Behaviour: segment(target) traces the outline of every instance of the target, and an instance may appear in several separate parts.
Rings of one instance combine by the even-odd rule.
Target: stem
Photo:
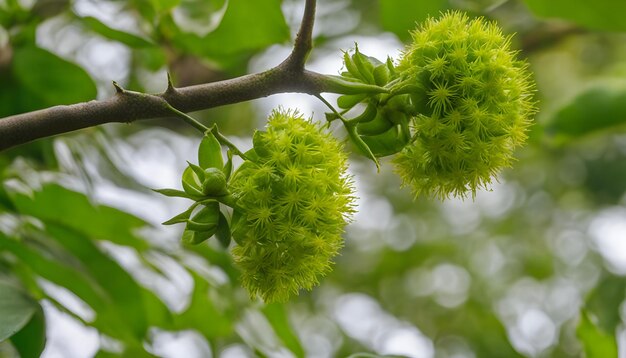
[[[349,121],[339,112],[320,94],[321,95],[315,95],[315,97],[319,99],[321,101],[338,117],[344,124]]]
[[[179,111],[170,105],[169,108],[175,115],[183,119],[185,122],[189,124],[193,127],[197,129],[204,134],[205,133],[210,129],[201,123],[196,120],[183,112]]]
[[[218,127],[215,123],[210,129],[207,128],[206,130],[211,132],[216,138],[220,144],[227,146],[232,152],[233,154],[237,155],[243,159],[245,160],[249,160],[250,159],[246,157],[244,153],[240,151],[237,147],[218,131]]]
[[[335,115],[339,117],[343,124],[352,142],[368,156],[375,164],[379,173],[380,171],[380,165],[376,157],[373,153],[369,147],[363,140],[357,132],[356,127],[359,121],[349,120],[344,117],[324,98],[320,94],[315,96],[322,101]]]

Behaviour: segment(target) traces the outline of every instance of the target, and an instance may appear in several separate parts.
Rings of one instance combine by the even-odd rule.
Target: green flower
[[[441,198],[452,196],[464,197],[471,192],[473,197],[479,188],[487,187],[498,172],[512,163],[514,149],[525,142],[527,129],[535,110],[532,95],[533,86],[526,63],[516,59],[516,52],[510,49],[510,37],[504,36],[498,26],[481,18],[472,20],[458,12],[451,11],[444,14],[438,19],[429,19],[412,34],[413,42],[406,48],[397,68],[400,80],[396,87],[400,92],[409,94],[413,112],[417,115],[414,121],[412,142],[403,149],[394,160],[398,172],[403,179],[404,184],[412,186],[415,195],[424,194]]]
[[[302,288],[309,290],[318,283],[319,277],[328,273],[331,267],[331,260],[343,245],[341,234],[353,211],[354,198],[351,177],[346,174],[347,158],[340,143],[317,125],[306,120],[296,112],[277,110],[272,113],[268,121],[266,132],[256,132],[254,136],[254,151],[245,154],[248,158],[234,174],[229,186],[230,191],[237,199],[237,206],[233,218],[233,237],[238,244],[232,251],[236,262],[242,271],[242,283],[252,297],[261,296],[266,302],[285,301]]]

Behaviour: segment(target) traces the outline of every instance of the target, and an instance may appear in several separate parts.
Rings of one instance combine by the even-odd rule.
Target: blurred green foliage
[[[540,111],[531,133],[531,145],[517,153],[518,162],[503,174],[492,192],[480,192],[474,201],[413,201],[385,161],[378,176],[370,163],[354,158],[351,170],[358,175],[359,215],[346,233],[346,244],[332,272],[317,289],[286,304],[251,302],[242,290],[230,254],[215,241],[191,248],[180,243],[180,232],[158,226],[179,203],[150,193],[151,178],[162,174],[155,165],[185,166],[201,139],[169,119],[127,126],[111,125],[26,145],[0,154],[0,341],[0,356],[37,357],[63,326],[51,318],[60,315],[84,328],[97,330],[96,356],[162,356],[159,343],[169,333],[195,338],[201,356],[351,356],[373,357],[393,354],[424,357],[615,357],[624,329],[626,210],[626,139],[625,132],[626,39],[622,1],[481,1],[321,0],[318,11],[319,35],[312,62],[329,52],[340,61],[338,47],[357,36],[365,42],[391,32],[404,42],[416,22],[451,7],[498,21],[508,33],[518,32],[513,41],[535,73]],[[134,90],[164,90],[166,68],[181,86],[210,81],[246,73],[253,60],[288,45],[304,2],[296,0],[238,0],[28,1],[0,0],[0,117],[46,107],[108,97],[112,92],[108,81],[117,80]],[[217,123],[234,138],[249,137],[266,116],[253,102],[198,113],[200,120]],[[51,343],[44,354],[71,355]],[[105,190],[117,195],[117,205],[107,204]],[[329,21],[342,30],[328,35]],[[113,61],[105,62],[110,51],[115,54]]]
[[[575,0],[571,1],[565,0],[555,0],[547,2],[540,0],[524,0],[530,9],[537,15],[542,17],[562,19],[573,22],[586,27],[597,30],[622,31],[626,30],[626,25],[622,20],[621,14],[626,13],[626,3],[620,1],[608,0],[599,0],[592,3],[584,0]]]

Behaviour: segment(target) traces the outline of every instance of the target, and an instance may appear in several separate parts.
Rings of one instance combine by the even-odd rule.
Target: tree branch
[[[312,39],[312,35],[315,18],[316,0],[306,0],[304,13],[300,28],[295,39],[293,49],[289,57],[285,61],[288,65],[292,66],[296,69],[304,69],[306,61],[313,47]]]
[[[70,105],[53,107],[0,119],[0,151],[38,139],[111,122],[124,122],[128,123],[139,120],[172,116],[169,105],[183,112],[189,112],[246,101],[279,93],[294,92],[316,95],[325,92],[334,92],[343,87],[328,76],[305,70],[304,65],[312,47],[312,31],[314,23],[316,0],[306,0],[305,9],[300,29],[295,40],[293,50],[287,59],[276,67],[261,73],[247,75],[228,80],[175,89],[169,82],[166,92],[154,95],[124,90],[115,84],[117,92],[112,98],[100,101],[93,101]]]

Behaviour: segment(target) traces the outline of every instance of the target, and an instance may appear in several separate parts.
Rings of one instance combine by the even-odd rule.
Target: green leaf
[[[382,134],[371,136],[360,136],[376,157],[382,157],[392,155],[399,152],[407,144],[409,139],[407,136],[403,135],[398,126],[394,126]]]
[[[556,140],[563,141],[574,139],[603,130],[609,129],[626,124],[626,86],[617,88],[613,86],[603,85],[604,86],[594,87],[580,94],[569,103],[556,112],[552,120],[548,125],[546,131],[554,135]]]
[[[585,178],[584,185],[587,191],[593,196],[596,203],[606,205],[619,205],[620,198],[626,191],[626,180],[621,180],[626,177],[626,157],[621,156],[602,156],[590,158],[584,162],[587,174]]]
[[[23,86],[15,77],[12,73],[8,73],[0,68],[0,78],[3,78],[0,82],[0,103],[3,103],[0,107],[0,118],[11,115],[30,111],[46,107],[47,103],[36,94]]]
[[[219,142],[212,133],[207,133],[203,138],[200,144],[198,151],[198,159],[200,167],[204,169],[211,168],[211,167],[215,168],[222,169],[224,165],[221,150],[221,146]]]
[[[205,173],[203,168],[199,166],[189,162],[188,163],[187,161],[188,165],[194,173],[195,175],[198,179],[199,183],[200,183],[204,182],[205,178]],[[200,187],[202,187],[201,184]]]
[[[233,309],[228,302],[220,302],[219,305],[210,298],[217,297],[215,294],[215,288],[209,286],[208,282],[192,271],[191,273],[194,279],[194,289],[191,298],[191,302],[188,308],[179,315],[174,317],[175,325],[177,329],[185,329],[194,328],[210,341],[216,338],[229,336],[232,333],[235,320]],[[225,292],[219,292],[223,297]]]
[[[74,293],[96,312],[95,320],[88,323],[103,333],[121,341],[130,349],[141,349],[148,327],[152,326],[168,328],[172,326],[171,318],[165,305],[149,291],[140,286],[114,261],[100,251],[90,239],[74,231],[48,223],[47,229],[52,235],[44,237],[33,247],[27,243],[8,238],[0,234],[0,250],[9,250],[36,275],[63,287]],[[46,234],[37,232],[38,236]],[[75,255],[68,259],[70,254]]]
[[[18,82],[42,100],[48,106],[81,102],[95,99],[97,92],[96,85],[84,69],[73,63],[65,60],[46,50],[33,46],[16,48],[12,64],[12,72]]]
[[[524,0],[529,9],[537,16],[547,18],[558,18],[568,20],[588,28],[597,30],[620,31],[626,31],[626,23],[623,16],[626,12],[626,2],[618,0],[597,0],[593,1],[583,0]]]
[[[187,1],[182,2],[173,14],[173,21],[182,31],[199,35],[204,36],[213,31],[219,26],[230,4],[230,0],[217,0]]]
[[[81,22],[87,26],[91,30],[106,38],[120,42],[130,47],[135,48],[151,47],[156,45],[152,41],[133,34],[111,28],[94,17],[84,17],[80,18]]]
[[[374,69],[374,65],[370,62],[369,57],[359,52],[358,47],[355,47],[355,51],[351,58],[357,69],[360,75],[358,78],[362,79],[366,83],[371,84],[375,84],[375,81],[373,73]]]
[[[0,236],[0,249],[5,249],[11,252],[35,274],[67,289],[75,294],[92,308],[96,314],[95,320],[89,324],[106,334],[122,341],[129,347],[140,347],[149,326],[170,327],[172,323],[167,307],[151,292],[138,285],[117,263],[100,251],[90,239],[73,230],[50,224],[46,226],[49,234],[32,249],[28,244]],[[61,253],[72,254],[71,259],[63,258],[68,264],[61,262]]]
[[[378,170],[380,170],[380,165],[375,155],[357,132],[357,126],[353,125],[348,125],[344,122],[346,131],[348,132],[349,138],[351,142],[357,149],[359,151],[365,156],[371,159],[375,164]]]
[[[190,197],[195,198],[200,198],[204,196],[202,192],[202,181],[198,177],[190,165],[183,171],[182,182],[182,186],[184,190]]]
[[[94,279],[105,292],[109,299],[112,307],[127,328],[137,340],[141,341],[146,334],[151,322],[143,304],[144,295],[148,294],[120,265],[106,255],[88,238],[75,231],[55,225],[48,225],[47,230],[51,237],[59,243],[82,263],[83,270]],[[100,320],[103,313],[97,311]]]
[[[227,161],[225,165],[224,166],[223,171],[226,177],[226,180],[229,180],[232,173],[233,165],[232,161],[233,155],[231,150],[228,150],[227,153]]]
[[[279,337],[288,349],[298,357],[304,357],[305,353],[303,348],[289,321],[285,306],[282,304],[274,303],[263,306],[262,310],[278,337]]]
[[[244,241],[247,237],[247,234],[249,229],[245,215],[241,213],[242,212],[238,210],[234,210],[231,219],[231,236],[234,241],[239,245],[243,245]]]
[[[205,36],[180,31],[173,40],[174,45],[182,50],[211,60],[226,70],[238,73],[246,69],[248,58],[255,53],[273,44],[286,42],[290,37],[290,31],[282,13],[280,0],[260,0],[250,1],[234,0],[229,2],[229,5],[218,27]]]
[[[170,10],[171,9],[179,5],[181,1],[182,0],[150,0],[156,10],[161,12]]]
[[[8,238],[0,233],[0,249],[4,249],[9,251],[28,266],[33,272],[42,277],[69,290],[78,296],[93,309],[97,312],[106,314],[111,312],[107,308],[106,299],[102,296],[102,292],[93,283],[84,272],[79,271],[74,268],[44,256],[35,250],[20,243],[13,239]],[[113,314],[108,317],[109,321],[116,315]],[[105,328],[108,326],[103,324],[99,328]],[[106,330],[115,333],[115,330]],[[94,327],[98,324],[94,322]]]
[[[619,308],[626,297],[626,280],[622,277],[610,275],[602,279],[590,293],[586,300],[585,309],[598,318],[597,325],[606,332],[615,332],[617,326],[622,322],[619,313]]]
[[[130,214],[111,207],[99,205],[92,205],[84,194],[69,190],[57,184],[48,183],[44,185],[40,190],[35,192],[32,198],[20,193],[10,192],[11,199],[20,213],[36,217],[44,222],[62,224],[95,239],[105,240],[142,250],[148,248],[147,243],[133,234],[136,229],[146,226],[146,222]]]
[[[587,358],[617,357],[617,342],[614,334],[609,334],[603,330],[590,319],[589,313],[583,310],[580,317],[580,321],[576,329],[576,334],[583,346]]]
[[[275,43],[280,43],[289,39],[290,35],[289,27],[286,23],[282,12],[280,0],[256,0],[254,1],[231,1],[218,28],[205,38],[205,53],[216,53],[231,54],[248,50],[258,50]]]
[[[376,85],[383,86],[389,82],[390,72],[386,64],[382,64],[377,66],[376,66],[373,73],[375,82]]]
[[[349,109],[353,107],[357,104],[364,100],[367,96],[367,94],[357,94],[353,95],[343,95],[338,97],[337,100],[337,106],[343,109]]]
[[[212,200],[205,203],[203,208],[198,211],[191,219],[187,221],[187,229],[197,231],[210,231],[214,234],[219,221],[220,209],[219,202]]]
[[[217,228],[217,224],[199,222],[192,220],[187,220],[187,230],[195,231],[200,232],[205,232],[207,233],[202,240],[203,241],[207,239],[213,235],[208,233],[214,233],[215,229]],[[198,242],[190,242],[193,244],[197,244],[201,242],[202,241]]]
[[[383,29],[394,33],[403,41],[409,40],[410,36],[409,31],[416,29],[416,23],[425,20],[428,16],[437,17],[441,11],[447,7],[447,0],[441,0],[418,1],[412,0],[379,0],[380,12],[380,19]]]
[[[348,51],[345,51],[343,55],[344,64],[349,72],[345,73],[347,72],[342,73],[342,76],[358,78],[360,78],[360,74],[359,70],[356,66],[351,57]]]
[[[43,310],[38,304],[37,308],[28,324],[10,338],[11,342],[22,358],[39,358],[45,347],[46,340],[45,323],[45,318]]]
[[[167,63],[166,55],[162,49],[158,47],[143,47],[141,48],[135,48],[133,52],[136,63],[141,64],[142,67],[148,70],[155,72],[164,67]]]
[[[247,151],[244,153],[245,157],[249,159],[250,162],[254,162],[255,163],[259,161],[260,157],[259,155],[254,148],[251,148],[251,149]],[[245,163],[246,165],[246,162],[245,162],[236,170],[240,170]]]
[[[219,217],[218,226],[215,235],[218,240],[222,246],[227,249],[230,244],[231,240],[231,232],[229,224],[227,219],[224,214],[220,210]]]
[[[267,143],[265,137],[267,133],[264,131],[255,130],[253,136],[253,148],[256,154],[257,154],[261,157],[266,157],[270,155],[271,154],[269,150],[267,148]]]
[[[174,224],[187,222],[191,215],[197,204],[193,204],[189,209],[181,213],[162,223],[162,225],[172,225]]]
[[[34,299],[30,297],[18,287],[5,281],[0,281],[0,341],[7,339],[15,334],[28,324],[31,319],[38,308],[38,304]]]
[[[193,200],[195,198],[186,193],[186,192],[174,189],[169,189],[165,188],[167,189],[151,189],[154,191],[163,195],[170,197],[179,197],[191,199]]]

